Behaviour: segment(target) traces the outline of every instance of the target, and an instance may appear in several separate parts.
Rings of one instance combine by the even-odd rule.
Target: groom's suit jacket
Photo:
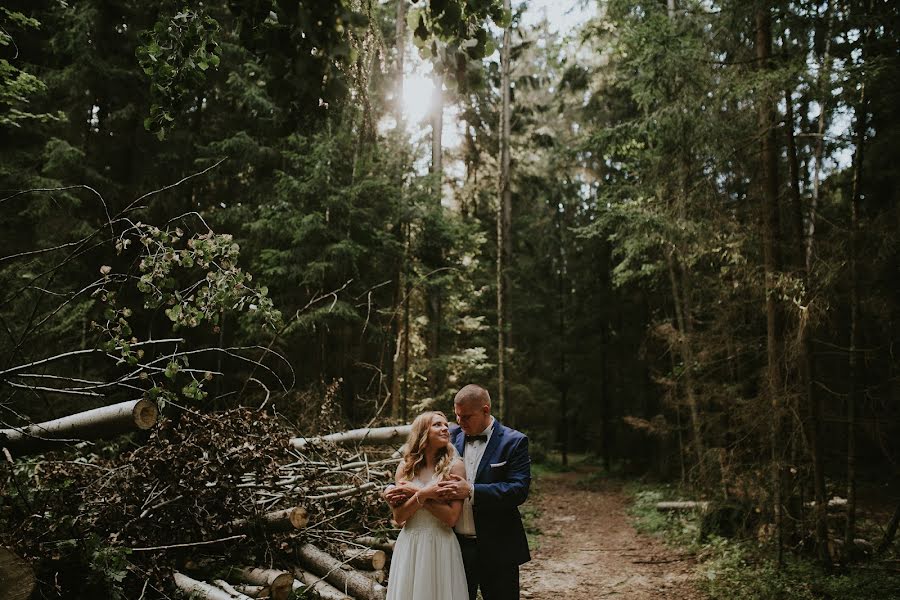
[[[531,482],[530,459],[528,452],[528,438],[520,432],[504,426],[495,417],[491,435],[482,458],[478,466],[474,482],[474,499],[473,510],[479,555],[497,562],[521,564],[531,560],[524,528],[518,508],[527,498]],[[462,457],[465,449],[465,435],[455,424],[450,430],[451,442]]]

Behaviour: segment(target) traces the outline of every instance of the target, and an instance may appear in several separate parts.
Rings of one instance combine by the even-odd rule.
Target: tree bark
[[[381,585],[326,553],[311,544],[307,543],[298,547],[296,551],[301,563],[314,573],[321,575],[330,583],[339,589],[345,590],[351,595],[359,600],[382,600],[385,596],[385,588]]]
[[[237,531],[244,531],[252,528],[258,524],[268,531],[281,531],[291,529],[302,529],[308,524],[309,516],[307,509],[303,507],[299,506],[265,513],[256,518],[240,519],[232,521],[229,525],[232,530]]]
[[[816,393],[813,385],[814,367],[812,347],[812,326],[808,318],[810,305],[800,311],[798,322],[798,369],[800,392],[806,417],[804,430],[809,449],[813,471],[813,490],[815,501],[814,518],[817,559],[827,569],[831,569],[831,559],[828,550],[828,533],[824,463],[822,447],[822,414],[821,397]],[[810,263],[813,244],[806,240],[799,184],[799,164],[794,132],[794,119],[793,100],[790,92],[785,92],[786,105],[787,145],[791,198],[792,229],[797,249],[795,263],[808,292],[811,285],[810,277],[806,265]]]
[[[355,600],[324,580],[309,572],[298,567],[294,567],[293,572],[296,578],[310,589],[321,600]]]
[[[783,564],[783,494],[781,457],[782,449],[782,390],[783,382],[780,365],[781,353],[781,334],[775,292],[776,280],[780,266],[779,245],[780,240],[779,225],[778,186],[775,105],[768,90],[764,88],[759,92],[758,105],[758,122],[762,145],[761,149],[762,161],[763,222],[766,320],[767,385],[766,389],[772,411],[770,434],[774,521],[776,532],[776,558],[779,566]],[[755,51],[758,71],[763,72],[770,70],[771,44],[771,16],[769,2],[759,0],[755,13]]]
[[[250,584],[268,586],[273,600],[286,600],[290,595],[294,587],[294,577],[290,572],[272,569],[252,568],[232,568],[229,573],[229,578],[235,578]]]
[[[301,450],[310,444],[332,443],[339,445],[355,443],[360,444],[386,444],[400,440],[405,440],[411,430],[411,425],[374,428],[364,428],[335,433],[312,438],[291,438],[290,443],[293,448]]]
[[[369,547],[382,550],[388,553],[392,553],[395,546],[395,540],[389,539],[384,541],[372,536],[359,536],[354,541]]]
[[[107,438],[136,429],[145,430],[155,426],[159,414],[156,404],[146,399],[140,399],[98,408],[38,424],[33,424],[20,429],[0,429],[0,446],[5,446],[15,453],[22,455],[41,451],[70,442]]]
[[[207,583],[196,580],[177,571],[173,573],[173,577],[176,587],[190,597],[202,600],[235,600],[235,597],[222,589]]]
[[[367,571],[371,571],[383,569],[387,562],[387,557],[385,551],[378,549],[370,549],[348,548],[343,550],[343,555],[350,565]]]

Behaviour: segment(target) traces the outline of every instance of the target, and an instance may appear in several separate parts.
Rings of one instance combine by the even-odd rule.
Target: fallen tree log
[[[265,586],[249,584],[234,584],[234,588],[240,593],[244,594],[252,598],[260,598],[269,596],[269,588]]]
[[[354,539],[355,542],[371,548],[379,549],[392,554],[396,542],[392,539],[382,540],[373,536],[360,536]]]
[[[176,571],[173,576],[176,587],[192,598],[197,598],[201,600],[235,600],[234,596],[223,590],[210,584],[196,580],[181,573]]]
[[[355,486],[341,491],[328,493],[314,496],[306,496],[306,499],[311,500],[324,500],[340,498],[361,494],[368,491],[373,490],[381,486],[375,482],[368,482],[359,486]]]
[[[36,583],[33,571],[28,563],[10,550],[0,547],[0,585],[0,600],[27,600],[32,594]]]
[[[379,549],[370,549],[347,548],[343,550],[344,558],[348,564],[366,571],[376,571],[384,568],[387,560],[385,552]]]
[[[364,443],[371,444],[383,444],[407,438],[411,429],[411,425],[358,429],[310,438],[291,438],[290,443],[292,447],[299,450],[304,448],[309,444],[328,442],[336,444]]]
[[[323,576],[330,583],[339,589],[344,590],[358,600],[384,600],[386,593],[385,587],[376,582],[311,544],[307,543],[297,548],[297,554],[302,564],[314,573]]]
[[[299,567],[294,567],[293,572],[296,578],[310,589],[322,600],[352,600],[354,599],[345,594],[324,580],[309,572]]]
[[[656,509],[661,512],[668,512],[692,510],[699,510],[704,511],[709,508],[710,503],[706,501],[666,501],[656,503]]]
[[[371,579],[373,579],[376,583],[383,584],[387,578],[387,572],[383,569],[372,571],[359,571]]]
[[[257,585],[268,586],[273,600],[285,600],[289,597],[294,586],[294,578],[292,574],[286,571],[282,571],[273,569],[251,568],[232,568],[229,573],[229,578],[233,578],[248,583]]]
[[[227,582],[221,579],[217,579],[212,582],[215,585],[228,593],[234,598],[238,600],[252,600],[253,597],[246,595],[238,590],[233,586]]]
[[[306,508],[300,506],[296,507],[273,511],[261,514],[258,518],[238,519],[229,523],[229,527],[235,531],[245,531],[258,524],[268,531],[277,531],[291,529],[301,529],[307,526],[309,519],[309,514]]]
[[[68,442],[106,438],[137,429],[144,430],[154,427],[158,418],[158,409],[155,403],[145,399],[129,401],[85,411],[57,419],[20,428],[0,429],[0,445],[20,455],[41,451]]]

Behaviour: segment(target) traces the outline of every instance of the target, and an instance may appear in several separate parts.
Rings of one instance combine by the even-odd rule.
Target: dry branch
[[[363,428],[311,438],[291,438],[290,443],[292,447],[298,450],[303,450],[307,445],[326,442],[337,444],[363,443],[370,444],[384,444],[404,439],[408,436],[411,429],[410,425],[374,428]]]
[[[137,429],[146,430],[155,425],[158,417],[157,404],[145,399],[129,401],[85,411],[43,423],[33,424],[23,428],[0,429],[0,444],[21,455],[46,449],[63,441],[70,441],[74,439],[94,439],[109,437]]]
[[[371,579],[311,544],[307,543],[297,548],[297,554],[303,565],[307,567],[313,572],[323,577],[330,583],[339,589],[343,589],[359,600],[382,600],[385,596],[385,588]]]

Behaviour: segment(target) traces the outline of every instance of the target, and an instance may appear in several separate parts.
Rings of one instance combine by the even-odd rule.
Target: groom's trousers
[[[480,585],[482,595],[484,600],[519,600],[519,568],[517,564],[499,563],[496,556],[484,556],[479,553],[477,541],[474,537],[457,535],[460,545],[468,586],[469,600],[476,600],[477,591]]]

